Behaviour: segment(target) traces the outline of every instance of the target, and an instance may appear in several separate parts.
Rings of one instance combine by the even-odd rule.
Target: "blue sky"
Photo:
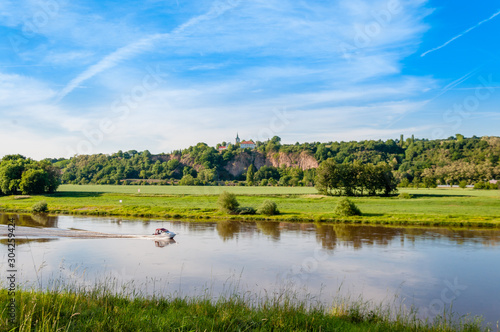
[[[265,140],[277,134],[286,143],[322,141],[400,138],[400,134],[426,138],[444,138],[459,133],[469,136],[497,135],[500,116],[500,4],[495,1],[347,0],[315,1],[285,0],[204,0],[187,2],[182,0],[107,1],[55,0],[3,0],[0,6],[0,155],[19,153],[36,159],[94,153],[111,153],[120,150],[149,150],[153,153],[168,152],[202,142],[212,145],[233,139],[237,131],[242,139]]]

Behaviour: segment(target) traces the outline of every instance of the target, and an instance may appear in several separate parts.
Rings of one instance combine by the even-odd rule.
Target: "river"
[[[90,287],[104,283],[129,294],[199,296],[209,294],[214,297],[238,292],[260,297],[290,292],[309,301],[320,301],[327,305],[336,298],[348,296],[355,301],[361,296],[365,300],[388,303],[401,301],[418,309],[421,317],[433,318],[451,305],[458,315],[482,315],[487,323],[495,324],[500,318],[500,230],[490,229],[463,229],[312,224],[307,223],[247,222],[230,221],[208,222],[133,219],[118,218],[0,214],[1,224],[6,225],[9,217],[16,219],[16,245],[17,283],[22,286],[46,289],[55,283]],[[144,235],[151,235],[157,227],[164,227],[177,233],[174,241],[156,241]],[[6,278],[7,247],[6,226],[0,226],[0,241],[2,265],[2,281]],[[95,237],[86,231],[99,232],[102,236]]]

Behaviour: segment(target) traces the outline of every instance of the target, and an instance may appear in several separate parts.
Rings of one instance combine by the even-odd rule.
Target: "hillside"
[[[246,174],[251,165],[255,173],[249,178],[254,184],[313,185],[316,169],[323,161],[330,159],[339,164],[346,163],[370,163],[375,165],[383,163],[390,165],[398,181],[403,185],[423,183],[429,186],[437,184],[457,184],[461,181],[465,181],[469,184],[500,177],[500,137],[476,137],[466,138],[458,134],[457,136],[442,140],[415,139],[376,141],[309,143],[290,145],[281,144],[278,136],[266,142],[256,142],[256,148],[252,150],[248,148],[242,149],[232,144],[220,153],[216,148],[200,143],[181,151],[175,151],[169,154],[152,155],[149,151],[138,152],[134,150],[107,155],[101,154],[76,156],[70,159],[50,160],[53,164],[61,169],[63,183],[82,184],[94,183],[99,184],[123,184],[133,183],[139,180],[167,184],[178,183],[187,185],[219,183],[233,184],[237,181],[247,180]]]

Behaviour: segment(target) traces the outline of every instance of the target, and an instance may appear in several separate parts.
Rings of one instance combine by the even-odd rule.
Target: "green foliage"
[[[361,212],[354,202],[353,202],[347,198],[341,198],[338,203],[334,211],[336,215],[345,217],[352,216],[360,216]]]
[[[253,164],[250,164],[246,173],[246,179],[247,185],[252,186],[254,183],[254,177],[255,173]]]
[[[133,150],[125,152],[120,151],[111,155],[98,154],[89,156],[81,155],[68,159],[51,159],[44,161],[62,169],[62,182],[68,184],[115,184],[140,178],[144,180],[166,180],[177,183],[183,176],[190,175],[201,184],[211,184],[215,181],[244,181],[247,176],[247,183],[252,185],[260,184],[264,178],[273,184],[278,183],[282,186],[309,186],[318,185],[320,189],[331,194],[354,195],[362,195],[389,194],[395,191],[394,184],[396,179],[401,180],[400,187],[411,186],[432,187],[436,184],[456,184],[463,180],[469,183],[500,178],[500,137],[465,137],[459,134],[447,139],[433,140],[413,138],[383,141],[368,140],[364,141],[282,144],[280,138],[276,136],[265,142],[257,142],[257,150],[239,149],[232,144],[222,153],[204,143],[168,154],[153,155],[148,151],[140,152]],[[325,174],[316,174],[316,169],[304,169],[293,162],[297,156],[307,156],[317,161],[320,165],[329,160],[338,166],[338,172],[345,179],[336,187],[331,188],[323,183],[317,184],[315,180]],[[0,187],[3,193],[11,194],[20,191],[19,186],[26,165],[32,162],[17,156],[10,156],[4,160],[5,166],[0,168],[0,174],[9,174],[4,181],[0,178]],[[234,174],[234,166],[243,161],[257,164],[256,160],[279,158],[284,155],[291,158],[286,167],[261,166],[258,170],[254,164],[246,174]],[[381,172],[379,177],[374,173]],[[195,170],[203,170],[198,174]]]
[[[193,186],[198,185],[200,184],[198,179],[195,179],[191,174],[187,174],[182,177],[183,178],[179,181],[179,185],[186,186]]]
[[[381,164],[377,165],[369,164],[362,164],[358,162],[345,164],[338,164],[332,159],[328,159],[321,164],[317,170],[316,187],[320,193],[331,195],[343,195],[347,196],[362,195],[366,194],[371,195],[381,194],[388,195],[395,191],[397,187],[397,183],[395,178],[389,165]]]
[[[258,211],[259,214],[268,215],[276,215],[280,214],[280,212],[277,207],[277,205],[274,201],[266,200],[265,200],[259,208]]]
[[[41,201],[36,203],[31,207],[32,212],[39,213],[43,213],[48,212],[48,205],[46,201]]]
[[[404,192],[402,194],[401,192],[398,196],[399,199],[411,199],[413,196],[411,194]]]
[[[239,204],[237,200],[235,195],[226,191],[223,191],[219,196],[217,203],[218,206],[220,211],[227,213],[236,213],[238,210]]]
[[[436,188],[437,186],[437,182],[435,178],[433,177],[425,177],[423,180],[424,187],[427,188]]]
[[[38,162],[19,155],[10,155],[4,157],[0,163],[0,191],[4,194],[14,194],[20,192],[24,194],[36,194],[51,193],[56,190],[60,183],[60,170],[53,166],[46,160]]]
[[[500,187],[496,184],[491,183],[487,182],[480,181],[474,184],[474,189],[492,190],[500,189],[498,188]]]
[[[467,181],[463,180],[459,182],[459,186],[460,188],[465,189],[467,185]]]

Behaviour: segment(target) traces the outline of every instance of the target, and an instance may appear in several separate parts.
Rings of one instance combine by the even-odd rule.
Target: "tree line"
[[[24,176],[28,178],[44,177],[40,171],[52,174],[61,172],[61,183],[74,184],[135,184],[140,183],[159,184],[205,185],[316,186],[322,179],[319,170],[323,171],[332,161],[344,174],[356,174],[355,178],[361,181],[352,191],[355,195],[360,192],[368,194],[373,193],[373,180],[367,180],[373,172],[372,167],[376,170],[391,170],[394,179],[401,186],[434,187],[439,184],[461,184],[472,185],[500,177],[500,137],[466,137],[458,135],[445,139],[433,140],[410,138],[405,139],[373,140],[341,142],[282,144],[280,138],[276,136],[265,142],[256,142],[256,150],[242,149],[236,145],[231,145],[220,153],[217,148],[201,143],[182,150],[177,150],[167,154],[163,153],[155,155],[146,150],[141,152],[135,150],[121,151],[111,154],[78,155],[68,159],[46,159],[34,170]],[[294,164],[274,166],[268,165],[257,167],[254,160],[274,158],[279,155],[300,155],[308,155],[320,165],[328,161],[323,168],[303,169]],[[22,173],[14,172],[16,181],[3,181],[6,192],[13,192],[10,187],[21,193],[21,179]],[[243,160],[249,167],[236,174],[229,172],[228,166]],[[35,168],[32,160],[10,156],[3,159],[23,159],[18,162],[33,165],[25,168]],[[350,192],[350,184],[342,183],[342,191]],[[34,182],[26,180],[23,184],[22,189],[28,190],[28,182]],[[378,186],[375,192],[384,193]],[[47,190],[53,190],[51,185],[47,185]],[[361,172],[361,168],[367,168]]]
[[[317,172],[316,187],[320,193],[331,195],[353,196],[356,195],[375,195],[380,194],[385,195],[389,195],[396,191],[398,183],[394,176],[391,166],[386,164],[380,164],[376,165],[370,164],[363,164],[357,161],[352,163],[338,164],[332,159],[328,159],[319,166]]]

